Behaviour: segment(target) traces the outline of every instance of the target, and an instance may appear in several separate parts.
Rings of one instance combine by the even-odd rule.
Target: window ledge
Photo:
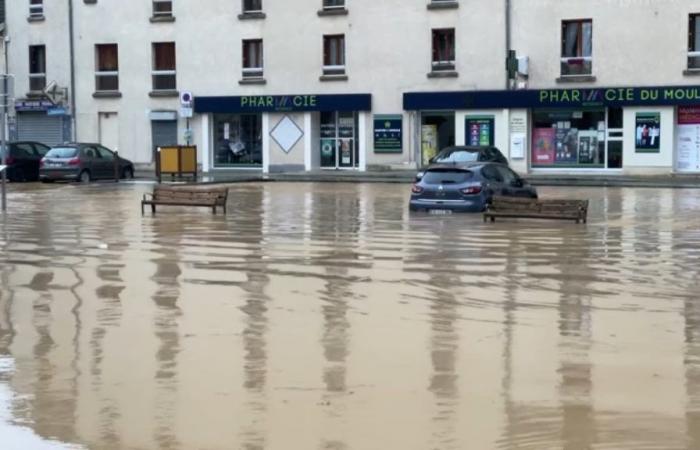
[[[27,98],[41,98],[45,97],[45,95],[43,91],[28,91],[26,95]]]
[[[347,16],[349,13],[348,9],[344,8],[332,8],[328,9],[323,9],[318,11],[317,14],[319,17],[336,16]]]
[[[436,2],[435,1],[428,4],[427,7],[428,10],[435,10],[454,9],[458,9],[460,4],[456,1],[452,1]]]
[[[572,75],[570,76],[562,76],[557,78],[556,81],[558,83],[589,83],[594,82],[598,79],[592,75]]]
[[[700,69],[687,69],[683,71],[683,75],[686,76],[700,76]]]
[[[457,71],[453,70],[444,70],[440,71],[432,71],[427,74],[428,79],[429,78],[457,78],[459,75]]]
[[[176,20],[175,16],[154,16],[150,18],[150,22],[153,23],[172,23]]]
[[[257,78],[242,78],[239,82],[240,85],[264,85],[267,83],[266,82],[265,78],[261,77]]]
[[[241,20],[256,20],[265,19],[267,15],[263,12],[245,12],[243,13],[238,15],[238,19]]]
[[[323,82],[332,81],[347,81],[349,77],[345,74],[335,74],[331,75],[320,75],[319,80]]]
[[[92,94],[93,98],[121,98],[123,94],[119,91],[96,91]]]
[[[179,91],[177,90],[155,90],[157,91],[153,91],[149,92],[149,97],[160,98],[175,97],[179,97]]]
[[[84,0],[84,3],[87,4],[96,4],[97,2],[97,0]]]
[[[36,23],[43,22],[45,21],[45,17],[42,15],[40,16],[31,16],[27,17],[27,22],[32,23]]]

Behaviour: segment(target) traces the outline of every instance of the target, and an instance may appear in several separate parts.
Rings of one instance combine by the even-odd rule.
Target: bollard
[[[115,182],[119,183],[120,178],[120,171],[119,156],[117,151],[115,151],[114,154],[114,165],[113,163]]]

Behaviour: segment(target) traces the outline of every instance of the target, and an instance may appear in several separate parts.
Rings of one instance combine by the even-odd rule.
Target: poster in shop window
[[[532,162],[533,166],[551,165],[554,164],[555,150],[555,128],[537,128],[533,130],[532,155]]]
[[[598,159],[598,131],[580,131],[578,134],[579,138],[578,149],[578,163],[584,165],[595,165],[600,163]]]
[[[659,113],[637,113],[636,118],[635,137],[637,153],[660,153],[660,126],[661,122]]]
[[[555,164],[567,164],[565,165],[576,164],[578,161],[578,129],[574,128],[556,128],[556,139]]]
[[[678,172],[700,172],[700,107],[680,107],[678,111],[677,138],[676,149],[677,147],[676,164]]]
[[[433,158],[437,153],[437,144],[438,134],[436,125],[423,125],[421,129],[421,141],[422,163],[423,166],[427,166],[431,158]]]
[[[465,131],[466,135],[465,140],[466,144],[470,146],[494,146],[494,137],[495,119],[491,116],[485,116],[481,117],[473,116],[467,116],[465,119]]]

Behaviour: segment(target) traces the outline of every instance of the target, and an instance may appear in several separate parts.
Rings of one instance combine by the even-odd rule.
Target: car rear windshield
[[[460,184],[469,180],[473,175],[471,171],[455,170],[431,170],[426,172],[423,178],[423,182],[427,184]]]
[[[71,147],[58,147],[50,149],[46,155],[47,158],[72,158],[77,156],[78,152],[77,148]]]
[[[434,163],[461,163],[474,162],[478,161],[479,151],[475,150],[456,150],[448,153],[440,154],[435,158]]]

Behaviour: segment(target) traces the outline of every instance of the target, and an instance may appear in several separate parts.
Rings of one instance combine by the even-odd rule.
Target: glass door
[[[608,169],[622,169],[623,165],[623,108],[608,108],[607,115],[606,163]]]
[[[357,143],[357,115],[353,112],[322,112],[321,116],[320,133],[321,167],[333,169],[346,168],[356,168],[359,164],[359,149]]]

